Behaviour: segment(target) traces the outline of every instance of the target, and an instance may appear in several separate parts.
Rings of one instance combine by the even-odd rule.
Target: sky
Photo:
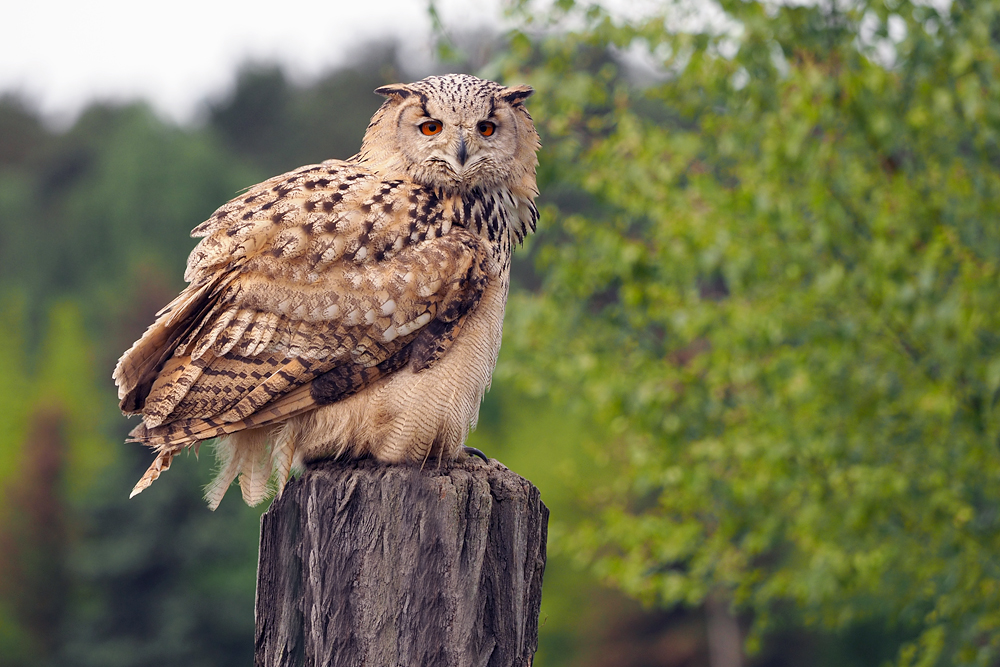
[[[144,0],[37,0],[30,2],[7,3],[3,11],[4,30],[0,45],[0,93],[16,92],[25,97],[55,124],[68,124],[89,101],[147,99],[166,117],[182,123],[196,117],[202,102],[211,95],[218,96],[230,86],[239,65],[250,60],[283,63],[293,77],[306,81],[337,65],[351,61],[366,43],[396,37],[405,38],[404,59],[415,64],[429,63],[431,48],[431,25],[426,0],[370,0],[366,2],[324,1],[288,2],[256,0],[172,0],[163,3]],[[504,28],[500,0],[437,0],[438,11],[447,29]]]

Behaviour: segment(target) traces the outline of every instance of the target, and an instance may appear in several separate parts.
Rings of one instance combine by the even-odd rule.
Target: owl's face
[[[467,75],[451,75],[442,77],[431,77],[412,84],[387,86],[376,90],[389,98],[373,119],[362,148],[361,160],[387,165],[389,172],[400,170],[409,178],[421,184],[453,191],[468,191],[474,188],[490,189],[517,182],[529,168],[533,178],[538,138],[531,119],[521,102],[533,92],[529,87],[506,87]]]

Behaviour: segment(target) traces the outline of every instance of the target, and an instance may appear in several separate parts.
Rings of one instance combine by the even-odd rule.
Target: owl
[[[153,447],[157,455],[132,492],[133,497],[154,482],[180,451],[217,437],[218,475],[205,491],[212,510],[237,476],[245,501],[253,506],[283,488],[292,468],[323,458],[371,456],[388,464],[459,458],[492,377],[500,345],[512,250],[536,227],[536,169],[539,138],[524,102],[534,91],[528,86],[507,87],[468,75],[446,75],[376,89],[386,100],[369,123],[358,155],[303,167],[258,184],[223,206],[191,233],[201,239],[190,255],[184,277],[189,286],[160,311],[142,337],[121,357],[113,374],[123,413],[143,418],[128,440]]]

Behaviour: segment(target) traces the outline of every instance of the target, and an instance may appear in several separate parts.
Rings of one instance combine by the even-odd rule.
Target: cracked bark
[[[548,512],[534,486],[495,461],[470,460],[440,467],[391,466],[368,460],[318,463],[289,485],[262,518],[256,606],[256,666],[261,667],[421,666],[434,667],[528,667],[536,650],[542,576],[545,562]]]

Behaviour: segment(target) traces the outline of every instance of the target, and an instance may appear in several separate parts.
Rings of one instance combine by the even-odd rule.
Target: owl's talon
[[[463,449],[468,456],[476,456],[482,459],[483,461],[488,463],[489,461],[488,457],[480,450],[476,448],[468,446],[463,446]]]

